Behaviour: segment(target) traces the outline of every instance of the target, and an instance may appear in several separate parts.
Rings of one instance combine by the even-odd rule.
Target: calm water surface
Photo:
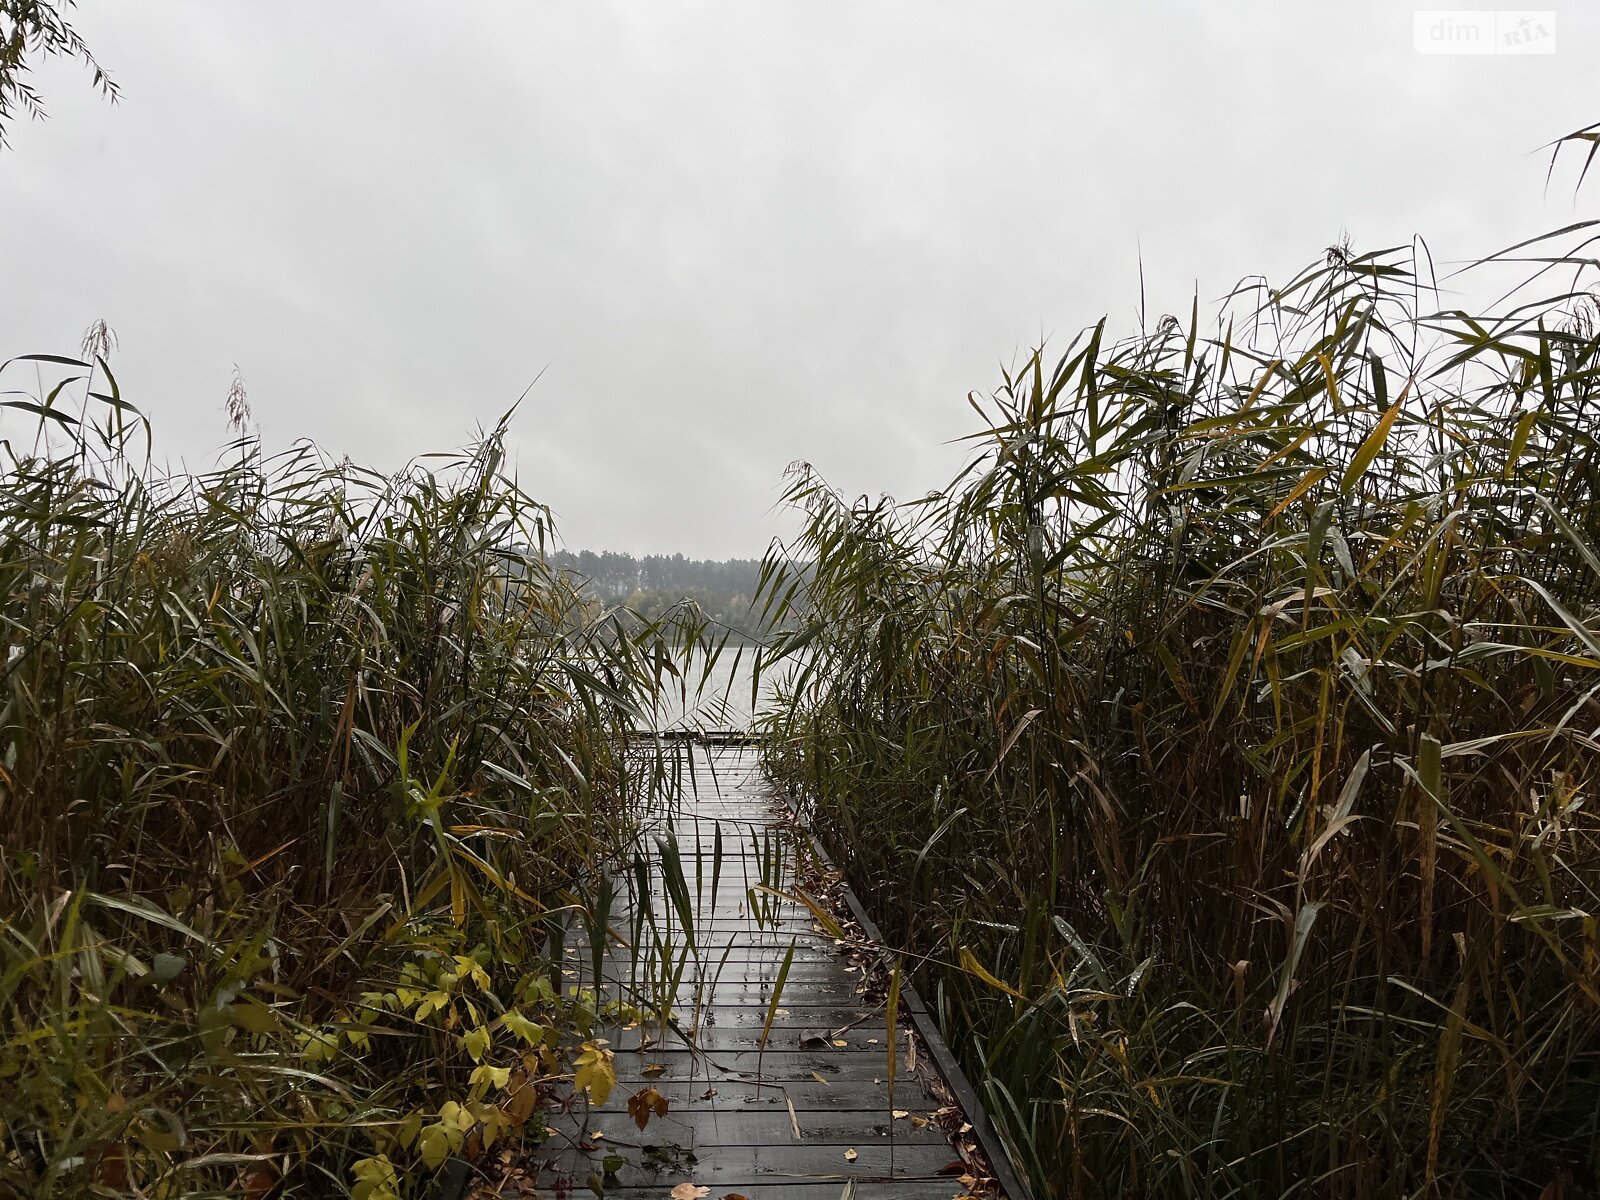
[[[759,693],[753,695],[755,649],[749,646],[740,653],[730,646],[707,667],[703,658],[696,658],[685,673],[687,697],[670,685],[658,709],[657,722],[660,729],[695,729],[736,730],[748,727],[755,710],[772,697],[775,679],[770,673],[763,676]]]

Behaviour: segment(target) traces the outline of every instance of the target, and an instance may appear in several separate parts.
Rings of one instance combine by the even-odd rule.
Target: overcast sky
[[[16,125],[0,164],[0,353],[75,352],[84,326],[103,316],[122,340],[114,362],[124,394],[153,417],[159,453],[203,467],[227,438],[223,402],[237,363],[269,449],[303,437],[386,470],[417,453],[456,446],[511,405],[542,370],[516,421],[513,446],[523,484],[553,506],[568,546],[752,557],[793,522],[775,508],[786,464],[807,459],[847,491],[917,496],[946,479],[974,422],[964,395],[993,389],[1002,363],[1109,313],[1116,331],[1134,326],[1141,255],[1153,315],[1216,297],[1249,272],[1282,278],[1348,231],[1361,250],[1425,235],[1439,259],[1464,259],[1575,218],[1571,187],[1544,189],[1543,142],[1600,118],[1600,7],[1587,0],[1558,8],[1554,56],[1423,56],[1414,51],[1412,8],[1394,3],[1042,3],[723,0],[719,3],[413,3],[82,0],[76,24],[124,91],[111,108],[75,66],[38,73],[50,120]]]

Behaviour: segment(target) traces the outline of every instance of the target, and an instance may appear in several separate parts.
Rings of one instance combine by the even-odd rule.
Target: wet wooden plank
[[[786,1107],[780,1105],[767,1112],[706,1107],[688,1108],[651,1120],[643,1132],[627,1114],[607,1111],[596,1114],[586,1123],[588,1132],[599,1131],[612,1143],[631,1145],[674,1143],[690,1147],[787,1144],[796,1140]],[[875,1110],[838,1110],[806,1112],[799,1141],[844,1146],[882,1142],[935,1145],[946,1156],[950,1152],[942,1133],[931,1123],[918,1127],[908,1117],[892,1119],[888,1113]],[[914,1114],[926,1118],[930,1109]]]
[[[887,1054],[881,1053],[830,1047],[822,1051],[769,1048],[764,1054],[756,1050],[717,1052],[659,1049],[640,1054],[619,1054],[616,1059],[618,1081],[645,1081],[736,1078],[768,1082],[796,1082],[820,1077],[830,1084],[878,1079],[887,1075]],[[904,1082],[905,1066],[897,1067]]]
[[[951,1161],[949,1148],[923,1144],[891,1146],[877,1142],[863,1142],[860,1146],[813,1143],[738,1146],[704,1144],[693,1150],[664,1143],[650,1143],[654,1147],[612,1146],[627,1162],[613,1172],[618,1188],[657,1186],[663,1196],[677,1183],[687,1180],[712,1188],[713,1197],[728,1189],[752,1189],[778,1183],[832,1182],[837,1188],[852,1177],[862,1180],[940,1180],[940,1169]],[[594,1153],[570,1148],[550,1159],[546,1170],[580,1179],[593,1172]]]
[[[740,1027],[703,1023],[666,1028],[639,1028],[608,1033],[608,1040],[620,1058],[624,1055],[645,1055],[696,1050],[720,1059],[732,1051],[786,1052],[799,1050],[866,1053],[886,1062],[888,1039],[886,1027],[880,1022],[847,1027],[849,1022],[805,1021],[793,1024],[788,1018],[781,1025],[775,1020],[766,1040],[762,1041],[763,1024],[757,1021]]]
[[[565,1117],[551,1119],[559,1135],[545,1147],[540,1189],[561,1182],[579,1192],[609,1151],[625,1161],[605,1186],[606,1196],[664,1196],[681,1181],[711,1188],[710,1200],[732,1191],[760,1200],[835,1200],[846,1181],[857,1180],[856,1200],[949,1200],[966,1190],[949,1168],[956,1156],[930,1117],[942,1101],[924,1090],[901,1042],[893,1097],[887,1087],[889,1035],[879,996],[867,1000],[865,972],[802,903],[749,895],[754,884],[793,890],[797,865],[810,859],[781,807],[771,801],[748,753],[718,752],[715,771],[696,758],[696,796],[659,817],[655,833],[675,835],[692,909],[693,935],[687,935],[658,865],[647,870],[647,895],[631,897],[637,878],[624,870],[607,924],[614,935],[673,947],[673,960],[666,970],[648,954],[640,965],[613,937],[600,955],[602,997],[625,996],[657,1017],[626,1028],[615,1025],[597,1030],[616,1050],[617,1085],[604,1108],[592,1109],[580,1100]],[[585,986],[594,974],[594,957],[576,926],[563,953],[566,985]],[[629,1097],[647,1088],[665,1098],[669,1111],[640,1131],[626,1112]],[[775,979],[788,958],[786,985],[774,1002]],[[764,1049],[761,1032],[771,1012],[772,1027]],[[669,1009],[676,1027],[659,1019]]]
[[[781,965],[792,941],[795,945],[794,958],[795,963],[812,962],[834,964],[843,950],[829,939],[808,937],[797,934],[759,935],[696,934],[692,952],[686,954],[687,944],[677,938],[673,956],[675,960],[712,965],[728,962],[757,963],[770,968]],[[623,974],[633,974],[633,966],[627,961],[625,949],[614,947],[606,951],[605,961]],[[591,956],[567,956],[564,965],[577,968],[590,966]],[[641,946],[649,945],[651,938],[640,938]]]
[[[858,1181],[854,1200],[954,1200],[966,1194],[967,1189],[946,1178],[933,1180]],[[808,1182],[764,1181],[749,1187],[759,1187],[759,1192],[749,1191],[750,1200],[839,1200],[842,1184],[838,1182],[812,1181]],[[620,1200],[663,1200],[669,1193],[668,1186],[659,1183],[647,1186],[605,1190],[607,1200],[616,1197]],[[723,1193],[714,1188],[706,1200],[718,1200]],[[725,1184],[725,1190],[739,1190]]]
[[[706,979],[697,987],[695,981],[686,979],[675,989],[667,988],[660,994],[642,978],[635,987],[608,987],[605,992],[608,999],[620,992],[632,1003],[654,1005],[664,1000],[681,1014],[686,1014],[695,1007],[696,998],[721,1006],[760,1006],[764,1012],[773,995],[773,981],[761,979],[724,980]],[[791,1008],[803,1002],[819,1006],[840,1007],[857,1002],[861,998],[860,979],[809,979],[804,989],[786,986],[779,998],[782,1006]]]
[[[892,1108],[886,1085],[857,1080],[850,1086],[838,1086],[813,1080],[775,1084],[761,1084],[739,1079],[702,1080],[656,1080],[651,1084],[668,1099],[674,1112],[686,1109],[721,1109],[731,1111],[770,1108],[786,1114],[786,1101],[793,1104],[803,1123],[805,1112],[857,1111],[885,1115],[895,1109],[922,1110],[933,1104],[914,1080],[897,1080]],[[621,1105],[608,1102],[607,1111],[622,1111],[627,1097],[640,1085],[619,1086]]]
[[[873,1019],[882,1025],[883,1006],[862,1004],[828,1005],[806,1002],[808,997],[800,992],[793,997],[784,999],[772,1018],[774,1028],[779,1029],[813,1025],[830,1029],[839,1029]],[[724,1004],[717,1002],[703,1009],[698,1020],[703,1027],[739,1028],[760,1028],[766,1020],[766,1010]]]
[[[735,959],[681,960],[683,980],[715,980],[733,986],[774,983],[785,956],[781,954],[756,959],[741,958]],[[790,987],[802,982],[861,982],[864,972],[828,958],[804,958],[796,954],[786,975],[785,995]],[[640,976],[631,976],[632,965],[613,961],[603,965],[603,979],[623,982]],[[679,963],[670,968],[671,973],[677,973]]]

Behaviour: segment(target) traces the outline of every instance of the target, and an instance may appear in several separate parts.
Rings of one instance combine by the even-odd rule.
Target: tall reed
[[[778,614],[803,598],[813,620],[778,649],[804,664],[767,722],[772,773],[795,792],[887,933],[923,957],[920,974],[996,1120],[1043,1196],[1571,1196],[1600,1185],[1600,820],[1594,812],[1600,711],[1600,344],[1586,224],[1495,258],[1541,264],[1532,286],[1489,314],[1439,311],[1415,247],[1360,254],[1341,246],[1282,288],[1248,281],[1225,300],[1208,335],[1198,310],[1117,341],[1102,320],[1050,359],[1037,352],[985,402],[970,464],[940,492],[908,504],[848,500],[801,467],[788,495],[806,514],[802,538],[768,557],[764,595]]]
[[[672,760],[633,739],[663,677],[699,631],[691,618],[630,624],[627,637],[544,560],[550,517],[504,470],[504,421],[469,447],[387,476],[303,446],[270,459],[243,433],[209,474],[166,473],[148,464],[149,427],[121,395],[104,357],[14,359],[6,377],[53,370],[65,378],[7,406],[10,460],[0,485],[0,1120],[0,1195],[355,1195],[376,1200],[421,1187],[449,1153],[468,1154],[527,1122],[555,1078],[605,1068],[604,1048],[584,1046],[593,1002],[564,996],[539,957],[552,921],[594,862],[629,836],[628,804],[672,788]],[[236,392],[233,417],[241,431],[249,415]]]

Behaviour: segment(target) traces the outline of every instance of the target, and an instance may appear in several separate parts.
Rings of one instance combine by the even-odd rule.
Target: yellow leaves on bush
[[[462,1140],[457,1136],[452,1147],[450,1131],[440,1124],[426,1126],[419,1136],[418,1145],[418,1153],[425,1166],[435,1171],[449,1156],[453,1148],[458,1149]]]
[[[602,1107],[616,1083],[614,1056],[602,1039],[594,1039],[583,1043],[575,1061],[574,1084],[580,1090],[587,1089],[594,1104]]]
[[[481,992],[489,990],[491,983],[489,975],[472,955],[452,955],[456,967],[455,971],[441,973],[440,981],[450,986],[463,981],[475,984]]]
[[[425,1166],[431,1170],[438,1169],[451,1154],[460,1152],[467,1134],[478,1121],[473,1113],[456,1101],[447,1101],[440,1109],[435,1123],[423,1127],[418,1134],[417,1150]]]
[[[228,1006],[226,1010],[230,1022],[242,1029],[255,1034],[267,1034],[275,1032],[280,1028],[278,1017],[270,1008],[257,999],[247,997]]]
[[[449,992],[438,990],[433,990],[420,997],[420,1001],[417,1006],[415,1016],[418,1021],[425,1020],[436,1011],[448,1011],[451,1000]]]
[[[352,1200],[399,1200],[400,1183],[397,1170],[385,1154],[357,1161],[351,1169],[355,1182],[351,1190]]]
[[[309,1030],[299,1036],[302,1056],[309,1065],[327,1062],[333,1059],[338,1051],[339,1039],[338,1030]]]
[[[521,1128],[532,1115],[538,1105],[538,1089],[520,1068],[508,1089],[508,1094],[502,1109],[509,1123],[516,1128]]]
[[[531,1020],[519,1011],[513,1009],[506,1012],[501,1019],[502,1027],[530,1047],[542,1044],[547,1036],[545,1027]]]
[[[508,1067],[495,1067],[486,1063],[475,1068],[469,1079],[470,1084],[479,1094],[491,1088],[498,1090],[508,1088],[512,1070]]]
[[[488,1029],[480,1026],[468,1031],[460,1039],[463,1048],[475,1063],[481,1063],[492,1044],[492,1036]]]

